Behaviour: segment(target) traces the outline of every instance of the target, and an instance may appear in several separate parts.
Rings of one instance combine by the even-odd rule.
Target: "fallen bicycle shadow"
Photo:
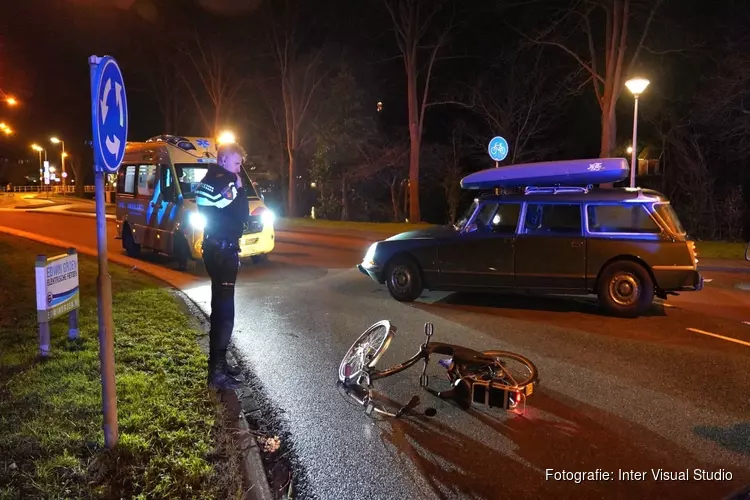
[[[722,466],[705,462],[680,446],[642,426],[551,391],[543,390],[536,394],[524,417],[496,410],[468,410],[485,428],[510,440],[509,452],[499,451],[487,445],[496,439],[477,440],[434,420],[420,416],[391,420],[383,428],[382,437],[396,449],[400,458],[412,462],[438,498],[448,498],[456,495],[492,499],[519,495],[523,498],[722,498],[750,481],[750,469],[723,465],[733,476],[732,481],[692,481],[693,470],[718,471]],[[555,471],[592,472],[600,469],[613,475],[613,480],[581,482],[545,480],[546,469]],[[690,481],[654,481],[651,469],[677,472],[689,470]],[[618,470],[647,472],[646,479],[639,481],[625,481],[618,478]]]

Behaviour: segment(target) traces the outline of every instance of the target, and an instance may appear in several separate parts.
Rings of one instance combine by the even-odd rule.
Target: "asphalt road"
[[[549,298],[429,293],[413,305],[397,303],[379,286],[352,268],[362,253],[333,242],[334,249],[304,244],[280,243],[267,264],[242,266],[237,288],[237,317],[234,341],[243,361],[257,375],[289,434],[295,456],[305,471],[298,497],[328,499],[507,498],[719,498],[750,483],[750,347],[706,334],[750,342],[748,294],[736,288],[747,276],[707,272],[711,281],[702,293],[670,299],[671,307],[655,306],[649,316],[628,321],[601,315],[591,300],[578,298]],[[418,391],[416,369],[383,382],[380,386],[393,400],[404,402],[419,393],[423,406],[437,408],[437,415],[393,421],[370,419],[343,397],[335,386],[337,366],[346,349],[363,330],[380,319],[390,319],[398,329],[397,337],[381,363],[385,365],[408,358],[423,340],[422,329],[426,320],[435,323],[434,340],[457,343],[479,349],[509,349],[531,358],[540,370],[541,386],[530,400],[524,416],[508,415],[499,410],[460,410]],[[95,246],[93,220],[62,216],[0,211],[0,224],[90,246]],[[699,469],[732,473],[732,481],[654,481],[651,469],[672,472]],[[577,472],[609,471],[615,478],[607,481],[560,481],[545,478],[547,470]],[[187,293],[206,308],[210,290],[199,269]],[[646,479],[625,481],[618,478],[618,471],[647,471]],[[120,252],[119,241],[111,240],[110,251]]]

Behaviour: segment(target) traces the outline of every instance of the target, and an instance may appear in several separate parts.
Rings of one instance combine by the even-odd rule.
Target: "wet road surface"
[[[242,266],[237,288],[237,316],[234,342],[243,361],[258,377],[290,436],[293,452],[305,471],[298,497],[327,499],[504,498],[719,498],[750,483],[750,346],[699,333],[703,331],[750,344],[750,311],[745,306],[749,293],[735,287],[748,277],[706,272],[711,281],[703,292],[668,300],[669,307],[655,306],[647,317],[628,320],[602,316],[591,299],[429,293],[412,305],[392,301],[386,290],[352,268],[362,251],[281,242],[267,264]],[[371,419],[342,395],[335,385],[337,365],[350,344],[373,322],[389,318],[399,331],[380,365],[385,366],[409,358],[423,340],[422,327],[427,320],[436,324],[434,340],[455,343],[482,350],[507,349],[528,356],[539,368],[541,383],[522,416],[482,408],[464,412],[419,390],[417,367],[377,385],[392,399],[404,403],[418,393],[422,403],[418,410],[435,407],[437,416],[394,420]],[[0,224],[95,246],[93,220],[51,215],[0,212]],[[694,474],[695,469],[732,474],[733,480],[654,481],[651,469]],[[205,308],[210,297],[206,280],[199,268],[187,293]],[[547,478],[547,472],[591,472],[598,478],[609,472],[611,479],[575,481]],[[645,479],[625,481],[619,471],[646,471]],[[445,376],[433,366],[432,380],[439,384]],[[110,251],[121,252],[119,241],[111,240]]]

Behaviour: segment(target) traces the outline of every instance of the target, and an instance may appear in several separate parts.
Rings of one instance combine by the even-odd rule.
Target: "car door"
[[[136,242],[152,249],[155,235],[151,228],[150,223],[152,208],[156,170],[156,165],[150,164],[141,164],[137,166],[136,195],[138,217],[134,225],[136,236]]]
[[[163,164],[158,167],[158,174],[156,186],[152,201],[149,207],[152,227],[155,229],[156,235],[155,248],[162,252],[169,253],[173,253],[173,243],[175,227],[179,206],[177,195],[178,195],[176,178],[170,165]]]
[[[438,250],[438,255],[440,270],[440,281],[448,288],[495,288],[512,287],[514,280],[514,242],[522,204],[488,201],[480,206],[474,218],[456,238],[442,241]]]
[[[515,256],[515,283],[518,288],[563,290],[568,291],[585,289],[586,265],[586,247],[582,229],[582,208],[580,203],[528,203],[526,207],[524,223],[516,239]]]

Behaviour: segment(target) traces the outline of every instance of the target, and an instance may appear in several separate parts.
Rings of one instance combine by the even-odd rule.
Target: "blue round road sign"
[[[116,173],[124,157],[128,128],[127,99],[122,74],[116,61],[112,57],[106,56],[101,58],[92,73],[92,109],[93,143],[95,155],[95,170]]]
[[[497,136],[490,141],[488,148],[488,152],[490,157],[494,160],[498,162],[504,160],[507,156],[509,152],[509,147],[507,141],[503,137]]]

